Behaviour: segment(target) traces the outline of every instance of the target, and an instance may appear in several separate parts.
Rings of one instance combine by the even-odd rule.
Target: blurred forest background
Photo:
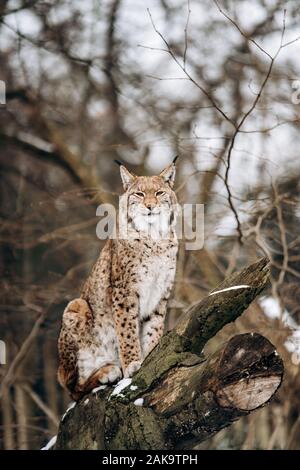
[[[118,167],[112,162],[116,157],[138,174],[156,174],[178,153],[177,192],[180,202],[205,204],[205,245],[201,251],[185,251],[183,242],[180,250],[176,282],[169,311],[168,328],[172,327],[184,308],[204,296],[226,276],[263,255],[269,256],[272,267],[272,281],[269,289],[235,324],[227,326],[213,339],[214,347],[236,332],[256,331],[266,336],[277,348],[285,363],[284,384],[270,405],[244,418],[199,446],[206,449],[300,449],[300,229],[300,182],[299,136],[300,98],[299,29],[300,9],[299,0],[205,0],[152,0],[146,3],[136,0],[0,0],[0,78],[6,85],[6,104],[0,105],[0,166],[1,170],[0,247],[1,292],[0,339],[6,342],[7,364],[0,366],[0,449],[40,449],[57,430],[58,423],[70,400],[56,382],[57,340],[63,310],[67,302],[76,296],[103,244],[96,236],[96,208],[102,202],[117,203],[121,187]]]

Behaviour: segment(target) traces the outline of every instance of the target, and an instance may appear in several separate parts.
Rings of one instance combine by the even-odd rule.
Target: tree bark
[[[237,419],[266,404],[280,386],[283,373],[283,364],[274,347],[267,339],[256,333],[249,333],[234,336],[209,358],[205,358],[202,352],[205,345],[224,325],[236,319],[263,289],[268,281],[269,271],[267,259],[263,259],[227,279],[207,297],[189,309],[174,330],[165,334],[158,345],[145,360],[141,368],[130,381],[123,381],[124,388],[118,393],[116,388],[106,387],[83,398],[61,421],[55,449],[168,449],[191,448],[196,444],[208,438]]]

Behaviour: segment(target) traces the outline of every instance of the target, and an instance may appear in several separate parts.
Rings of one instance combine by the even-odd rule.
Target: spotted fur
[[[60,383],[70,391],[72,397],[76,400],[100,383],[111,383],[122,377],[131,377],[139,368],[143,360],[156,345],[163,333],[167,302],[174,282],[178,244],[175,232],[176,212],[176,197],[173,188],[175,173],[175,165],[171,164],[159,176],[145,177],[138,177],[129,172],[123,165],[120,169],[124,190],[120,203],[120,224],[118,228],[118,237],[107,241],[82,290],[80,298],[70,301],[63,314],[62,326],[59,338],[59,361],[58,378]],[[126,239],[124,235],[124,221],[126,225]]]

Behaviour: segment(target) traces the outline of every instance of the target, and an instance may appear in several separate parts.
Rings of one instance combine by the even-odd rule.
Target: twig
[[[285,30],[285,12],[284,10],[283,22],[283,26],[281,36],[280,44],[277,51],[273,57],[266,53],[270,58],[270,63],[267,72],[258,92],[254,100],[248,110],[241,119],[236,128],[230,141],[226,159],[227,161],[226,169],[225,174],[225,186],[227,190],[228,198],[228,202],[231,209],[235,217],[237,225],[238,240],[241,245],[243,236],[241,225],[236,208],[235,207],[232,200],[232,193],[229,184],[229,175],[231,167],[232,152],[233,152],[235,142],[241,128],[244,124],[255,108],[262,95],[264,89],[268,81],[272,71],[274,63],[280,52],[282,48]],[[232,19],[228,17],[228,18],[233,24],[237,24]],[[240,32],[245,37],[241,29],[236,25]],[[221,13],[224,14],[222,11],[221,9]],[[250,39],[246,37],[246,39]]]
[[[47,313],[46,311],[42,311],[41,307],[35,306],[36,311],[41,312],[34,324],[29,334],[23,343],[18,352],[14,358],[9,368],[0,385],[0,398],[2,397],[4,389],[12,385],[16,377],[18,369],[25,358],[32,345],[32,344],[36,337],[46,317]],[[34,307],[31,305],[32,309]]]
[[[191,12],[190,5],[190,0],[187,0],[187,5],[188,11],[186,23],[184,31],[185,41],[185,45],[183,57],[183,68],[186,69],[186,59],[188,47],[188,29],[190,16]]]
[[[21,384],[21,389],[22,387],[34,402],[45,414],[53,423],[56,426],[60,425],[59,424],[59,420],[58,418],[53,412],[41,399],[28,384]]]
[[[217,0],[213,0],[217,8],[222,15],[233,24],[233,25],[240,33],[245,39],[255,45],[257,48],[271,59],[272,59],[271,55],[260,46],[254,39],[244,32],[238,24],[221,8]]]
[[[235,124],[220,107],[215,100],[204,87],[197,82],[186,69],[183,64],[181,64],[173,52],[168,42],[159,30],[157,29],[152,17],[150,10],[147,7],[147,11],[153,28],[157,35],[161,38],[165,45],[167,49],[163,51],[168,53],[184,73],[195,86],[205,95],[215,108],[223,117],[228,122],[235,127]]]

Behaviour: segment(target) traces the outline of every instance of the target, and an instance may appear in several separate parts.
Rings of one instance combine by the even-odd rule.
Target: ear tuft
[[[120,173],[123,185],[125,191],[129,190],[128,189],[134,181],[136,177],[136,176],[127,170],[127,169],[122,163],[120,166]]]
[[[169,184],[171,188],[173,188],[175,179],[176,171],[176,169],[175,162],[177,158],[176,156],[172,163],[163,170],[159,175],[159,176],[163,178],[165,182]]]

